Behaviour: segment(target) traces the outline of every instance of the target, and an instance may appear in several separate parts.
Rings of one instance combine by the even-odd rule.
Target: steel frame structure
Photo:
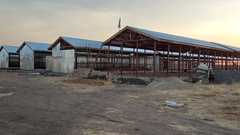
[[[162,55],[162,59],[163,63],[159,62],[164,65],[166,59],[166,69],[163,68],[162,71],[167,73],[169,77],[170,71],[177,70],[170,68],[170,63],[174,61],[175,64],[175,58],[177,58],[177,64],[178,64],[177,68],[179,78],[183,72],[186,71],[190,73],[192,67],[194,62],[198,64],[203,63],[216,69],[217,67],[221,70],[237,70],[238,72],[239,67],[238,62],[239,56],[239,52],[235,50],[227,48],[226,49],[222,49],[198,45],[179,42],[167,40],[162,40],[142,32],[138,31],[128,26],[118,32],[104,42],[103,41],[103,45],[109,46],[114,46],[121,47],[120,51],[122,52],[122,47],[128,48],[132,48],[136,49],[136,52],[133,50],[134,58],[136,54],[136,66],[134,62],[135,72],[136,77],[138,77],[138,73],[139,69],[138,70],[139,62],[138,64],[139,59],[138,58],[139,54],[138,51],[139,49],[150,50],[154,50],[153,59],[153,77],[156,77],[156,56],[158,51],[163,51]],[[121,63],[121,76],[124,69]],[[173,53],[178,53],[178,55],[174,56]],[[144,60],[144,67],[146,67],[146,64]],[[110,72],[111,68],[108,68],[108,72]],[[121,52],[121,56],[123,55]],[[122,64],[122,58],[121,61]],[[144,72],[145,74],[145,69]]]

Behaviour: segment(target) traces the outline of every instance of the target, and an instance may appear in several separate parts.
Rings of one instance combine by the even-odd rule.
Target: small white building
[[[46,49],[52,44],[43,43],[29,42],[23,42],[23,44],[18,48],[17,52],[19,52],[20,56],[20,69],[29,70],[42,69],[46,69],[46,56],[50,56],[52,55],[52,51]]]
[[[0,49],[0,69],[18,68],[19,68],[19,53],[17,53],[17,51],[19,47],[17,46],[2,45]]]

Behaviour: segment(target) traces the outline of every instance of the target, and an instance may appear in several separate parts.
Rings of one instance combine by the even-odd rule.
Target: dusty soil
[[[34,76],[25,75],[23,76],[16,76],[17,73],[0,72],[0,135],[24,135],[28,134],[35,135],[50,135],[54,134],[59,135],[92,135],[96,134],[113,135],[148,135],[171,134],[175,135],[198,134],[223,135],[227,134],[236,135],[240,132],[240,122],[235,119],[226,119],[226,117],[218,117],[214,111],[210,109],[216,96],[206,96],[212,93],[201,94],[201,92],[209,92],[211,91],[195,90],[149,90],[147,86],[125,85],[100,86],[92,85],[75,84],[63,83],[64,78],[56,77]],[[185,107],[173,108],[165,105],[166,100],[171,100],[180,103],[184,103]],[[218,92],[212,94],[217,96]]]

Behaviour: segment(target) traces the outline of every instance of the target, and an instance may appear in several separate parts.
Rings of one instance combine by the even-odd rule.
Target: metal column
[[[145,75],[146,63],[146,49],[144,49],[144,73]]]
[[[200,65],[200,58],[201,48],[199,48],[198,51],[198,65]]]
[[[123,42],[121,45],[121,74],[122,76],[123,64]]]
[[[239,68],[238,69],[238,65],[239,53],[237,55],[237,72]]]
[[[136,78],[138,76],[137,72],[138,74],[138,42],[137,40],[136,48],[137,48],[136,61]]]
[[[227,72],[228,68],[228,51],[226,54],[226,61],[225,64],[226,62],[225,69]]]
[[[156,75],[156,68],[155,70],[156,66],[155,67],[156,63],[156,40],[154,40],[154,56],[153,61],[154,65],[153,70],[154,68],[154,78]]]
[[[179,76],[180,78],[180,74],[181,68],[180,70],[181,65],[180,67],[181,61],[181,45],[179,48],[179,53],[178,62],[178,66]]]
[[[169,56],[170,48],[170,44],[168,44],[168,48],[167,57],[167,76],[169,76]]]
[[[192,64],[191,61],[192,57],[191,59],[192,52],[191,54],[192,48],[190,46],[190,52],[189,56],[190,54],[189,59],[189,76],[191,73],[191,68]]]
[[[75,69],[77,69],[77,58],[78,54],[77,56],[77,50],[75,48]]]
[[[109,64],[110,58],[110,45],[108,45],[108,77],[109,75],[109,71],[110,69],[109,70],[110,66]]]

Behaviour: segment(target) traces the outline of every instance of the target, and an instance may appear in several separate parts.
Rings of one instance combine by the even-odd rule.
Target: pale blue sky
[[[182,36],[221,43],[240,47],[240,0],[180,0],[128,0],[0,0],[0,45],[13,45],[20,46],[23,41],[30,41],[48,43],[52,43],[60,36],[64,36],[89,39],[104,41],[118,31],[117,27],[119,18],[122,18],[122,28],[127,25],[160,32]]]

